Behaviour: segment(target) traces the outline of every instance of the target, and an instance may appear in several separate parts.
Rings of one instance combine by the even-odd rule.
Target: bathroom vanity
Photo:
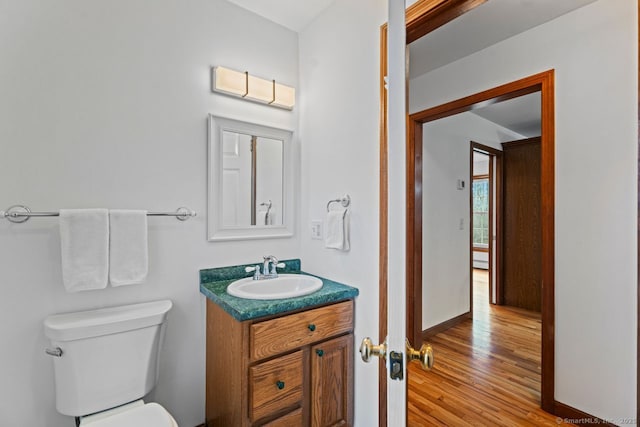
[[[244,272],[241,265],[227,269],[201,270],[201,292],[207,296],[206,399],[206,426],[353,426],[354,297],[359,293],[357,289],[325,279],[321,290],[306,296],[282,300],[250,300],[233,297],[225,292],[235,273]],[[298,260],[286,261],[287,273],[300,274]]]

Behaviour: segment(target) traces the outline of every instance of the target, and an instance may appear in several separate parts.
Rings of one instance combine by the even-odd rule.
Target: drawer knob
[[[282,381],[277,381],[276,384],[277,388],[280,390],[284,389],[285,385],[286,384]]]
[[[316,354],[320,357],[322,357],[324,355],[324,351],[321,349],[316,349]]]
[[[316,325],[314,324],[309,324],[308,327],[308,329],[312,332],[316,330]]]

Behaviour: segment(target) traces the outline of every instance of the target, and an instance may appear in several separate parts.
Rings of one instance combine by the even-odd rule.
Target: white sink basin
[[[261,300],[280,299],[297,297],[310,294],[322,288],[323,282],[319,279],[308,275],[292,274],[281,274],[276,278],[260,280],[255,280],[251,277],[235,281],[230,284],[227,289],[227,293],[233,296],[241,298]]]

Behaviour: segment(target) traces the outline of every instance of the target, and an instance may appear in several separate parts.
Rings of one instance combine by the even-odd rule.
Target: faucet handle
[[[277,263],[277,260],[271,263],[271,269],[270,273],[273,274],[277,275],[277,268],[283,268],[285,267],[285,263]]]
[[[249,273],[250,272],[254,272],[253,276],[254,280],[257,280],[260,276],[260,266],[258,265],[256,265],[252,267],[245,267],[245,272]]]

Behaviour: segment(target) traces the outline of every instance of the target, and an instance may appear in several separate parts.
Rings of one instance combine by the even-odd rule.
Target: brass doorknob
[[[374,345],[372,341],[369,337],[365,337],[362,341],[359,351],[364,362],[369,362],[372,357],[379,357],[385,360],[386,356],[387,346],[386,340],[382,345]]]
[[[422,344],[420,350],[416,350],[412,347],[407,338],[406,343],[407,360],[410,362],[415,360],[419,362],[423,370],[428,371],[432,369],[434,363],[434,359],[433,350],[431,346],[427,344]]]

